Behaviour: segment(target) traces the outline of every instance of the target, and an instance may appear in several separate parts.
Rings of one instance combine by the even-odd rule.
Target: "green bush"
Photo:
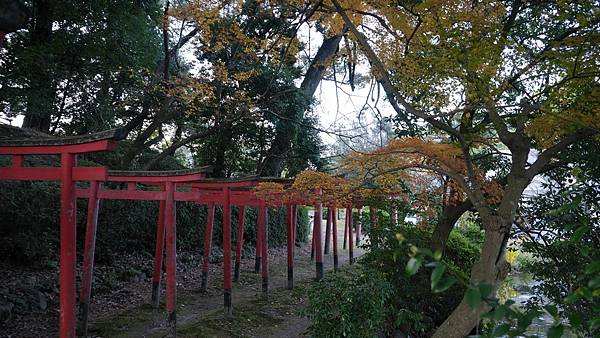
[[[358,266],[357,268],[340,272],[329,276],[309,289],[308,298],[308,304],[303,313],[312,321],[308,331],[312,337],[376,337],[384,331],[385,322],[389,315],[386,306],[392,293],[392,286],[380,272]]]
[[[313,321],[310,333],[316,336],[350,335],[355,333],[346,329],[367,326],[356,335],[365,336],[375,336],[383,333],[389,336],[393,335],[398,331],[413,337],[427,337],[451,313],[461,300],[465,290],[461,283],[457,283],[443,293],[432,293],[430,287],[430,269],[423,268],[414,276],[408,277],[405,271],[411,246],[427,248],[431,237],[431,232],[409,225],[391,226],[389,219],[380,217],[380,226],[371,229],[365,242],[366,254],[358,261],[370,270],[360,270],[359,274],[368,274],[368,280],[364,281],[355,276],[333,276],[331,280],[312,289],[309,301],[309,316]],[[448,272],[457,278],[467,282],[472,263],[480,256],[478,247],[459,234],[452,233],[448,242],[446,253],[442,260],[448,267]],[[371,288],[379,287],[386,291],[379,294],[377,290],[365,290],[356,280],[366,284]],[[355,316],[346,316],[342,311],[353,309],[355,305],[365,310],[356,310]]]

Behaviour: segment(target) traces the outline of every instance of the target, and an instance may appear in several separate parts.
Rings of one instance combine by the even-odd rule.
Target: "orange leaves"
[[[330,206],[344,207],[352,203],[355,198],[355,187],[352,182],[341,177],[332,176],[322,172],[310,171],[303,172],[297,176],[292,187],[301,198],[310,199],[319,199],[320,192],[320,201]]]
[[[284,185],[279,183],[271,182],[261,182],[258,186],[253,189],[256,196],[260,198],[265,200],[269,205],[280,203],[284,203],[284,198],[289,198],[290,194],[284,190]]]
[[[483,193],[491,204],[499,203],[503,193],[501,186],[495,182],[487,179],[483,170],[474,167],[473,178],[469,176],[462,151],[456,144],[430,141],[414,138],[402,138],[390,141],[386,146],[369,153],[354,153],[343,161],[342,168],[345,172],[352,173],[358,179],[372,182],[379,194],[401,194],[407,189],[414,193],[432,192],[438,187],[442,186],[440,176],[449,176],[451,180],[444,185],[447,189],[437,192],[444,195],[443,204],[454,204],[465,199],[464,185],[470,179],[475,181],[481,188]]]

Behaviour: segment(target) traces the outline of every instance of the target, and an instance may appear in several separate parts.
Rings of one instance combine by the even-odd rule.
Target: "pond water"
[[[523,307],[532,298],[537,296],[533,292],[535,286],[540,284],[540,282],[533,279],[529,274],[521,272],[517,272],[515,273],[511,273],[500,288],[499,287],[498,295],[501,300],[510,299],[514,301],[516,306]],[[528,336],[535,335],[539,337],[546,337],[547,330],[554,324],[554,320],[551,315],[544,311],[541,315],[534,319],[531,325],[525,333]],[[564,337],[577,337],[573,334],[565,331]]]

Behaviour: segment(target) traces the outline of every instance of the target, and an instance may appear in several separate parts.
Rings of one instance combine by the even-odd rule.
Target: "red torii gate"
[[[125,137],[125,133],[121,129],[117,129],[85,136],[75,137],[67,137],[59,139],[50,138],[12,139],[0,139],[0,155],[11,155],[11,166],[0,168],[0,180],[55,181],[60,181],[60,273],[60,293],[59,297],[60,309],[59,329],[61,337],[75,337],[75,309],[76,231],[76,224],[75,181],[104,181],[107,177],[107,169],[103,167],[76,167],[76,155],[102,151],[114,150],[117,146],[117,141]],[[60,167],[28,167],[24,165],[24,155],[60,155]]]
[[[157,225],[152,295],[152,303],[158,308],[163,254],[166,242],[167,293],[167,300],[168,324],[174,327],[176,319],[175,311],[176,303],[176,282],[175,278],[176,264],[176,249],[175,245],[176,235],[176,219],[175,202],[189,199],[185,192],[176,192],[176,185],[185,182],[197,181],[205,177],[207,172],[211,171],[209,167],[193,170],[159,171],[109,171],[105,181],[126,183],[127,188],[123,190],[115,189],[100,189],[98,181],[91,181],[88,189],[77,189],[76,196],[80,198],[88,198],[88,205],[84,255],[82,286],[80,292],[81,334],[86,337],[89,311],[89,302],[91,294],[94,254],[99,206],[99,201],[103,199],[159,201],[159,213]],[[138,184],[159,187],[161,190],[137,190]]]
[[[287,179],[254,177],[237,179],[204,179],[204,174],[209,171],[205,168],[199,171],[136,172],[118,171],[110,171],[106,181],[127,183],[127,190],[116,190],[98,189],[98,182],[92,181],[88,189],[77,189],[77,197],[89,199],[86,242],[84,252],[84,276],[80,299],[82,314],[82,333],[86,333],[93,265],[93,255],[97,222],[98,200],[107,199],[160,200],[156,237],[156,246],[153,279],[152,302],[157,307],[159,298],[164,236],[166,231],[167,269],[167,299],[168,327],[172,334],[176,334],[176,257],[175,240],[176,236],[175,205],[176,201],[186,201],[209,205],[205,239],[202,288],[206,287],[208,260],[210,252],[215,204],[223,205],[224,301],[225,316],[230,317],[232,313],[231,242],[231,223],[230,219],[231,205],[240,205],[240,217],[238,223],[238,240],[236,248],[236,260],[235,279],[239,278],[239,267],[243,242],[243,211],[246,206],[259,207],[257,239],[257,255],[262,267],[262,293],[268,293],[267,236],[267,207],[272,206],[281,206],[281,204],[269,202],[257,197],[252,188],[265,181],[292,183]],[[288,287],[293,288],[293,252],[294,248],[296,219],[295,215],[296,205],[288,202],[287,224],[288,228]],[[138,184],[162,186],[162,191],[151,191],[137,190]],[[323,278],[322,260],[317,266],[317,278]],[[188,191],[177,191],[178,187]]]
[[[355,202],[345,208],[345,221],[344,228],[343,249],[348,248],[349,258],[349,264],[353,264],[354,260],[353,248],[354,246],[352,235],[353,219],[353,209],[356,205],[358,212],[358,222],[356,225],[355,241],[357,246],[360,242],[361,237],[362,211],[362,202]],[[337,226],[337,207],[330,205],[327,208],[327,218],[325,232],[325,244],[323,253],[328,255],[331,242],[333,241],[333,259],[334,271],[337,271],[339,262],[338,249]],[[316,227],[313,227],[313,238],[311,250],[311,259],[314,259],[314,253],[317,252],[317,263],[320,259],[318,250],[315,250],[315,240],[318,236],[316,229]],[[315,218],[317,215],[315,209]]]
[[[0,154],[12,155],[11,167],[0,168],[0,180],[61,180],[60,283],[60,337],[75,337],[75,265],[76,261],[75,206],[75,197],[88,198],[88,212],[84,253],[83,278],[80,301],[82,313],[82,327],[85,333],[89,308],[99,199],[160,200],[153,280],[153,303],[157,305],[158,299],[164,243],[167,251],[167,301],[168,323],[173,334],[176,329],[176,234],[175,207],[176,201],[189,201],[213,206],[219,204],[223,205],[224,298],[225,316],[232,316],[231,291],[231,240],[230,205],[237,205],[241,207],[236,252],[236,281],[239,276],[239,267],[243,237],[243,207],[250,206],[259,208],[257,239],[257,260],[262,266],[263,292],[268,292],[267,241],[267,207],[272,206],[283,206],[281,202],[276,203],[259,198],[250,188],[263,181],[291,183],[291,180],[272,178],[218,179],[204,179],[207,168],[195,171],[139,172],[109,171],[104,167],[75,167],[75,154],[112,150],[117,146],[116,141],[124,137],[124,133],[119,129],[86,136],[52,139],[0,140]],[[288,232],[288,288],[293,288],[293,264],[296,222],[296,209],[298,204],[312,204],[304,200],[286,201],[287,211],[286,217]],[[316,266],[316,279],[323,279],[323,267],[321,231],[322,202],[315,202],[314,245],[317,253]],[[41,154],[61,154],[61,168],[50,167],[38,168],[23,166],[23,155],[36,155]],[[127,190],[100,189],[100,183],[106,181],[127,183]],[[160,186],[162,191],[137,190],[137,184]],[[75,189],[74,181],[90,181],[89,188]],[[205,239],[210,244],[210,230]],[[189,191],[177,191],[178,186]],[[205,259],[210,249],[205,247]],[[334,231],[334,244],[338,236]]]

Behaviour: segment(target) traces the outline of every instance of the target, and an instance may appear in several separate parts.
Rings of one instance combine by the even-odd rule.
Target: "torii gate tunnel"
[[[117,141],[125,137],[121,130],[112,130],[80,137],[32,139],[0,139],[0,155],[8,155],[12,158],[10,167],[0,167],[0,180],[60,181],[60,307],[59,330],[60,337],[86,336],[90,303],[98,213],[101,199],[159,201],[152,286],[152,304],[158,308],[160,297],[163,256],[166,250],[166,305],[169,334],[176,336],[176,202],[190,202],[208,206],[208,215],[204,241],[201,289],[206,290],[208,275],[208,263],[211,249],[215,205],[223,207],[223,282],[224,312],[226,317],[232,316],[232,281],[239,281],[241,257],[244,233],[244,213],[246,207],[258,208],[255,272],[262,274],[262,290],[265,294],[269,291],[267,222],[268,207],[286,207],[288,288],[294,288],[294,254],[298,205],[313,205],[315,212],[313,231],[313,251],[315,255],[316,279],[323,279],[323,260],[321,218],[322,204],[298,199],[284,203],[280,200],[259,198],[252,189],[262,182],[277,182],[289,186],[293,181],[288,179],[254,177],[230,179],[209,179],[210,167],[205,167],[194,170],[170,171],[111,171],[104,167],[79,167],[76,163],[76,155],[117,149]],[[88,198],[87,216],[79,306],[79,333],[76,329],[76,198]],[[329,249],[330,234],[333,238],[334,268],[338,267],[336,220],[336,208],[329,207],[327,216],[326,239],[325,249]],[[24,155],[60,155],[60,167],[29,167],[24,165]],[[233,278],[231,264],[231,206],[239,206],[239,212]],[[352,263],[352,205],[346,208],[346,219],[344,243],[349,239],[349,256]],[[75,181],[90,182],[87,188],[76,187]],[[356,243],[360,238],[360,221],[356,228]],[[109,188],[106,183],[111,186],[127,186],[123,189]]]

